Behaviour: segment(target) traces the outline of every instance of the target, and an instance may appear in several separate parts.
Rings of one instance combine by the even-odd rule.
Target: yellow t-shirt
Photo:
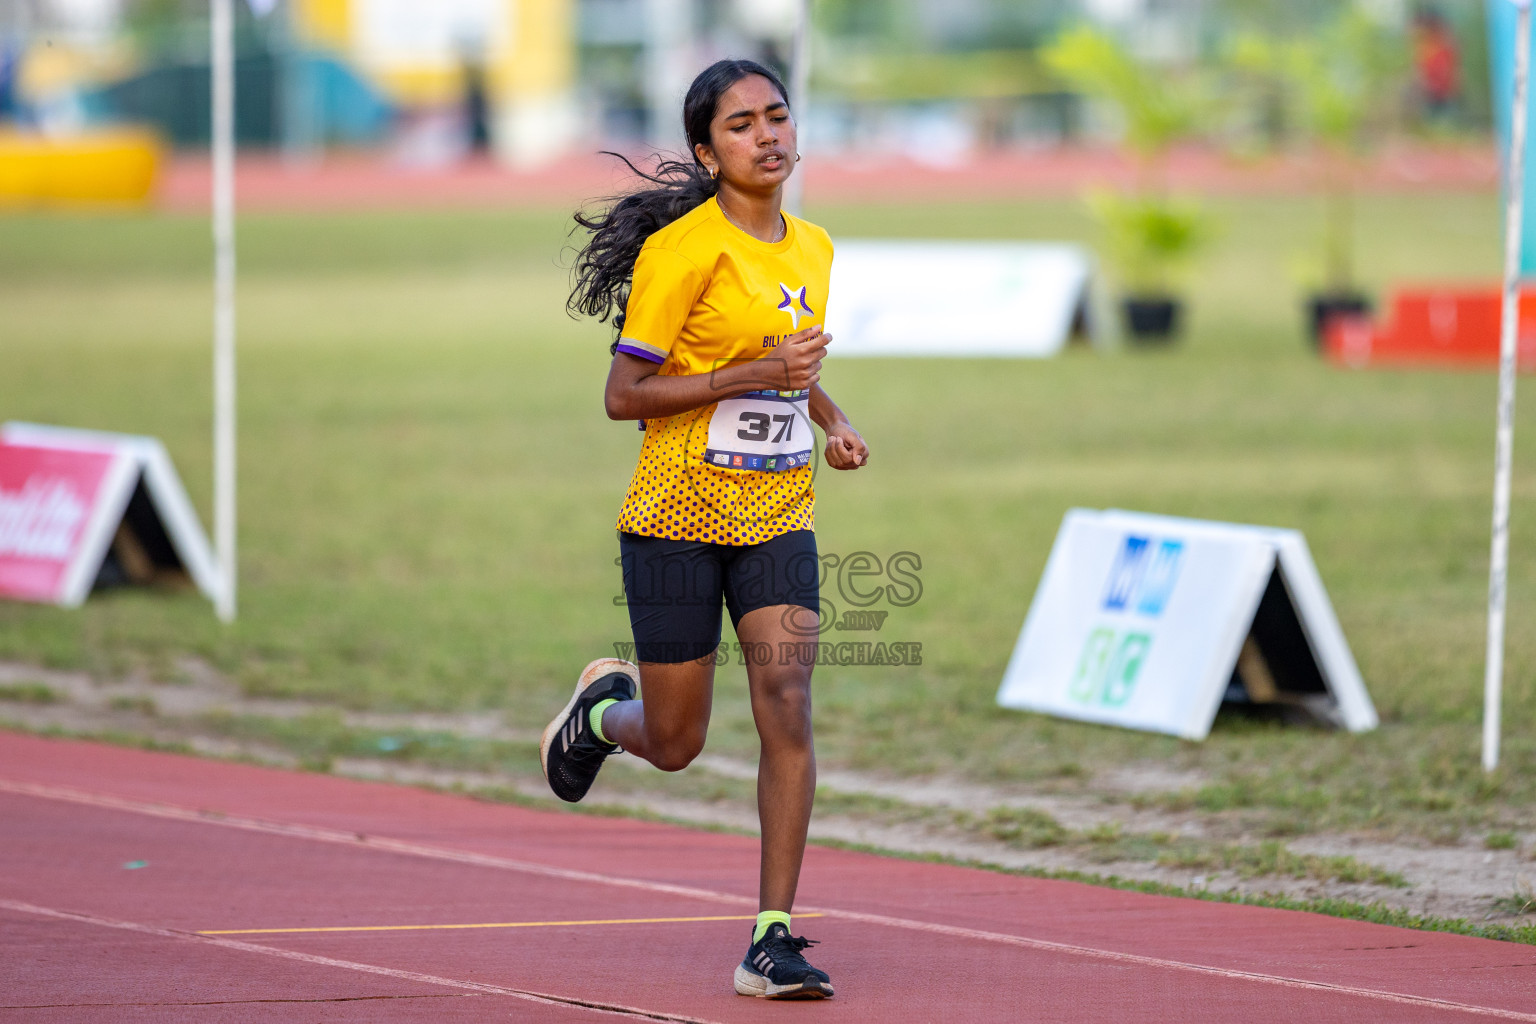
[[[783,368],[771,356],[784,337],[823,321],[833,252],[831,240],[823,229],[786,213],[784,239],[766,244],[729,223],[713,198],[648,238],[636,262],[619,351],[657,362],[663,375],[704,374],[746,360],[757,360],[762,369],[762,390],[674,416],[647,420],[643,445],[617,525],[618,530],[649,536],[733,545],[757,544],[792,530],[813,528],[815,434],[808,416],[808,391],[788,391]]]

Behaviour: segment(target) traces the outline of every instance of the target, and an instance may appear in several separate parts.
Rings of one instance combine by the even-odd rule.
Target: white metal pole
[[[1508,563],[1508,532],[1510,511],[1521,244],[1523,233],[1523,204],[1531,33],[1531,0],[1515,0],[1517,8],[1515,73],[1506,182],[1505,257],[1501,327],[1494,498],[1491,551],[1482,764],[1485,772],[1493,772],[1498,766]]]
[[[212,93],[213,227],[215,274],[214,350],[214,533],[222,586],[216,602],[217,615],[225,622],[234,621],[236,610],[235,271],[234,224],[234,24],[232,0],[211,0]]]
[[[791,66],[790,71],[791,80],[788,84],[798,137],[803,145],[808,101],[811,13],[811,0],[799,0],[796,23],[790,55]],[[784,206],[792,215],[801,215],[804,191],[804,170],[797,166],[785,184]]]
[[[644,0],[646,30],[643,61],[648,119],[648,143],[661,150],[686,150],[686,144],[680,111],[687,89],[695,71],[693,5],[689,0]],[[691,161],[692,153],[683,156]]]

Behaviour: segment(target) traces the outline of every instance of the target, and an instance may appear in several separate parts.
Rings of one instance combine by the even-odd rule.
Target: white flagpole
[[[788,84],[798,135],[805,125],[805,113],[808,108],[808,93],[811,17],[811,0],[799,0],[796,25],[793,37],[790,58],[790,80]],[[804,185],[803,170],[797,166],[785,184],[784,209],[797,216],[802,212]]]
[[[1521,247],[1523,232],[1523,204],[1531,33],[1531,0],[1514,0],[1517,8],[1515,75],[1506,184],[1505,251],[1496,444],[1496,471],[1492,525],[1482,765],[1485,772],[1493,772],[1498,766],[1508,564],[1508,531],[1510,510]]]
[[[222,586],[216,602],[216,612],[222,621],[232,622],[236,613],[235,268],[234,227],[234,24],[232,0],[211,0],[213,211],[215,281],[214,340],[214,518],[215,544]]]

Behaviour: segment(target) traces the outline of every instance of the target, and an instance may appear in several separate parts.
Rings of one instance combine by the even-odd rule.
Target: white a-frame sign
[[[220,591],[218,568],[193,507],[162,444],[154,438],[10,422],[0,429],[0,598],[46,602],[68,607],[78,606],[97,586],[188,581],[212,600]]]
[[[1073,509],[1065,516],[998,695],[1000,706],[1199,739],[1206,737],[1222,700],[1295,707],[1320,720],[1358,732],[1375,728],[1378,718],[1303,537],[1297,531],[1184,519],[1130,512]]]

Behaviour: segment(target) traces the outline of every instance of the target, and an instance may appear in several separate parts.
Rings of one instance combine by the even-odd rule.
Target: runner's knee
[[[758,710],[759,728],[770,727],[776,732],[790,734],[804,733],[808,737],[810,733],[812,712],[810,672],[797,666],[786,666],[764,674],[753,680],[753,687],[756,693],[754,704]]]
[[[685,769],[699,754],[705,745],[706,729],[703,725],[690,725],[681,728],[660,730],[651,736],[647,749],[648,758],[653,765],[663,771],[673,772]]]
[[[680,771],[689,766],[702,750],[704,745],[702,737],[696,740],[676,741],[657,748],[652,754],[652,764],[658,769],[669,772]]]

